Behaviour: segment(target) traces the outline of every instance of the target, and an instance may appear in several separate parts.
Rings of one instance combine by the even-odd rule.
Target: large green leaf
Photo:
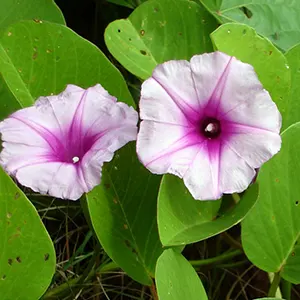
[[[22,192],[4,172],[0,167],[0,230],[1,234],[0,245],[0,288],[1,300],[23,299],[28,300],[39,299],[49,285],[55,270],[56,261],[54,248],[50,238],[39,217],[34,207]]]
[[[156,65],[165,61],[173,59],[189,59],[192,55],[211,51],[212,47],[209,35],[217,26],[216,22],[212,16],[201,6],[193,2],[184,0],[150,0],[141,5],[126,19],[114,21],[108,27],[105,33],[105,38],[106,44],[109,50],[120,63],[133,74],[144,79],[150,77],[152,72]]]
[[[273,159],[262,167],[259,173],[258,180],[260,188],[258,200],[254,208],[248,216],[242,223],[242,241],[245,252],[249,259],[258,267],[268,272],[281,272],[281,276],[285,279],[294,283],[300,283],[300,248],[297,244],[300,234],[300,187],[299,183],[300,155],[299,149],[300,145],[300,123],[296,123],[287,129],[282,135],[282,149]]]
[[[135,146],[132,142],[131,144],[120,150],[113,161],[108,166],[106,171],[103,175],[102,184],[98,186],[87,195],[88,206],[92,223],[95,231],[100,242],[106,252],[129,276],[143,284],[150,285],[154,276],[156,261],[162,250],[158,235],[156,213],[156,199],[159,187],[160,177],[150,173],[138,162],[136,155]]]
[[[127,7],[133,9],[142,3],[148,0],[107,0],[107,1],[118,5]]]
[[[158,223],[160,238],[164,246],[170,246],[193,243],[198,241],[203,240],[220,233],[235,225],[241,221],[255,203],[257,196],[257,186],[255,185],[248,190],[242,200],[235,206],[223,215],[217,217],[217,213],[220,206],[220,201],[204,201],[194,200],[184,185],[183,181],[177,177],[170,175],[165,175],[162,181],[158,198]]]
[[[37,22],[44,21],[48,21],[56,23],[65,24],[64,18],[61,12],[54,2],[53,0],[1,0],[0,19],[0,29],[7,27],[12,24],[22,20],[34,20]]]
[[[288,104],[288,108],[286,120],[286,123],[288,126],[300,121],[300,44],[298,44],[298,45],[289,50],[286,54],[286,58],[290,67],[291,71],[291,80],[292,78],[291,86],[291,90]]]
[[[109,61],[99,49],[66,27],[61,25],[44,22],[40,23],[33,21],[25,21],[17,23],[5,30],[0,39],[0,71],[4,80],[21,107],[31,105],[37,97],[44,95],[44,96],[61,92],[67,84],[76,84],[85,88],[98,83],[102,84],[109,92],[120,100],[133,106],[133,101],[123,78],[120,73]],[[0,98],[8,106],[12,104],[6,99]]]
[[[299,21],[300,7],[299,2],[294,0],[224,0],[217,1],[219,0],[200,0],[213,14],[219,21],[224,23],[229,22],[237,22],[246,24],[254,28],[260,34],[271,40],[275,45],[284,50],[286,50],[300,42],[300,19]]]
[[[156,274],[156,282],[159,299],[164,300],[181,300],[185,299],[192,300],[206,300],[208,299],[204,288],[197,273],[191,265],[181,254],[177,252],[172,249],[169,249],[164,251],[157,261]]]
[[[253,29],[245,25],[239,24],[226,24],[219,27],[211,36],[214,43],[217,49],[228,54],[236,57],[242,61],[251,64],[254,68],[265,89],[268,90],[274,102],[277,104],[278,108],[283,116],[283,129],[285,126],[285,119],[288,103],[288,99],[291,82],[291,77],[290,70],[285,57],[270,41],[257,35]]]
[[[0,120],[2,120],[3,119],[16,110],[20,108],[20,105],[18,101],[17,101],[12,93],[8,87],[0,72]]]

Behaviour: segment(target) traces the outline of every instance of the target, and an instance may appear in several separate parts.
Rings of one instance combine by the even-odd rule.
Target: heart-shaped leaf
[[[181,300],[185,299],[192,300],[206,300],[208,299],[204,288],[197,273],[191,265],[181,254],[177,252],[172,249],[169,249],[164,251],[157,261],[156,272],[156,282],[158,294],[159,298],[163,300]]]
[[[109,61],[99,49],[64,26],[45,22],[39,23],[32,21],[23,21],[15,24],[5,30],[0,38],[0,71],[8,87],[18,102],[20,107],[29,106],[40,96],[45,96],[61,92],[67,84],[75,84],[85,88],[93,85],[99,83],[113,95],[122,101],[134,106],[134,103],[123,78],[120,73]],[[6,106],[11,104],[5,99],[0,99],[0,101],[5,101]]]
[[[4,171],[0,167],[0,230],[1,234],[0,245],[0,282],[1,300],[23,299],[26,300],[39,299],[48,287],[50,283],[55,270],[56,259],[55,252],[52,242],[39,216],[34,207],[18,187],[14,183]]]
[[[221,23],[234,22],[243,23],[252,27],[261,35],[266,37],[272,41],[275,45],[284,50],[286,50],[300,42],[300,22],[299,18],[300,8],[298,1],[266,0],[217,0],[213,1],[209,0],[200,0],[212,13]]]
[[[257,203],[251,212],[242,223],[242,241],[245,252],[249,259],[258,267],[268,272],[280,272],[281,276],[288,281],[296,284],[300,284],[300,249],[298,242],[300,235],[300,190],[299,179],[300,161],[299,152],[300,142],[299,138],[300,132],[300,123],[296,123],[287,129],[282,135],[282,149],[274,158],[263,166],[259,171],[258,180],[260,188],[259,195]]]
[[[226,230],[240,222],[252,207],[256,201],[258,190],[257,186],[253,185],[246,193],[241,201],[235,206],[224,214],[217,217],[217,213],[220,206],[220,201],[202,201],[194,200],[184,185],[183,181],[177,177],[170,175],[165,175],[162,181],[158,198],[158,223],[160,238],[164,246],[170,246],[193,243],[208,238]]]
[[[291,70],[291,90],[288,103],[288,109],[286,118],[286,122],[287,126],[288,126],[300,121],[300,65],[300,44],[298,44],[298,45],[289,50],[285,55]]]
[[[108,48],[112,54],[124,67],[137,76],[145,79],[151,76],[152,72],[156,65],[165,61],[173,59],[188,59],[195,54],[212,51],[212,47],[209,35],[217,26],[216,22],[212,16],[201,6],[191,1],[181,0],[154,0],[145,2],[141,5],[130,15],[128,19],[118,20],[111,23],[106,30],[105,35],[105,41]]]
[[[156,262],[162,250],[158,235],[156,213],[156,199],[159,187],[160,177],[149,173],[139,162],[136,157],[135,144],[130,144],[120,150],[113,161],[107,166],[107,170],[103,175],[102,184],[98,186],[87,195],[87,201],[92,224],[99,240],[104,249],[111,258],[130,276],[135,280],[143,284],[151,285],[154,275]]]
[[[24,1],[8,0],[1,0],[0,21],[0,30],[5,28],[12,24],[22,20],[34,20],[37,22],[45,21],[49,21],[54,23],[65,24],[64,18],[61,12],[54,2],[53,0],[28,0]]]

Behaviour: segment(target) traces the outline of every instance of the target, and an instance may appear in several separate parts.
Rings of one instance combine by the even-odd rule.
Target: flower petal
[[[140,115],[141,119],[145,120],[156,121],[162,123],[179,124],[183,126],[189,126],[190,123],[183,111],[176,104],[171,97],[161,85],[151,77],[142,84],[140,104]]]
[[[197,149],[203,140],[201,137],[195,134],[194,130],[187,129],[179,126],[148,121],[142,121],[137,141],[137,152],[140,160],[151,172],[156,174],[171,173],[181,177],[185,172]]]
[[[207,53],[200,55],[196,55],[191,58],[190,64],[194,80],[198,98],[202,108],[204,108],[210,100],[215,101],[221,97],[220,91],[225,84],[227,75],[228,67],[231,61],[231,57],[221,52],[215,52],[211,53]],[[215,106],[219,105],[217,102]]]
[[[274,132],[279,133],[281,125],[281,116],[276,105],[272,100],[268,92],[264,89],[257,76],[253,67],[234,58],[231,61],[229,71],[228,70],[226,85],[224,85],[222,92],[222,96],[218,110],[219,118],[234,122],[259,128],[267,129]]]
[[[22,168],[17,171],[16,176],[17,180],[23,185],[29,187],[36,192],[43,194],[48,194],[54,197],[65,199],[76,200],[80,198],[82,194],[86,191],[78,179],[77,169],[75,165],[62,163],[58,162],[51,162],[49,163],[43,163],[29,166]]]
[[[252,181],[256,174],[255,170],[247,164],[245,160],[238,155],[235,151],[230,148],[230,145],[223,143],[222,145],[220,161],[220,166],[219,187],[221,192],[230,194],[231,193],[239,193],[245,190],[249,185]]]
[[[221,198],[222,194],[219,185],[219,163],[220,165],[219,156],[219,145],[216,146],[216,150],[214,154],[215,155],[211,155],[209,146],[207,141],[204,141],[197,150],[196,154],[193,156],[183,177],[184,182],[187,187],[194,198],[200,200],[215,200]]]
[[[235,123],[229,123],[229,126],[227,126],[230,130],[228,142],[232,150],[233,150],[242,158],[253,168],[259,168],[263,163],[267,161],[279,151],[281,146],[281,138],[279,134],[268,130]]]
[[[159,65],[155,68],[153,72],[152,77],[166,92],[178,107],[184,114],[188,119],[196,119],[199,114],[199,108],[200,106],[195,88],[195,84],[193,79],[191,70],[189,62],[184,60],[172,60]]]
[[[85,114],[84,118],[91,118],[94,111],[99,111],[93,123],[92,122],[87,130],[86,129],[85,135],[94,136],[97,141],[102,141],[106,140],[107,142],[105,147],[103,141],[102,146],[107,148],[111,152],[115,151],[130,141],[136,140],[137,130],[138,115],[136,111],[131,107],[121,102],[117,102],[112,105],[108,108],[101,106],[101,103],[96,104],[99,106],[91,106],[87,105],[85,109]],[[84,123],[86,120],[84,119]]]
[[[102,168],[104,162],[108,162],[112,160],[113,156],[113,153],[106,150],[97,150],[95,151],[89,151],[84,157],[79,167],[78,173],[82,186],[86,187],[85,188],[86,193],[87,192],[91,190],[96,186],[100,184],[101,180]]]

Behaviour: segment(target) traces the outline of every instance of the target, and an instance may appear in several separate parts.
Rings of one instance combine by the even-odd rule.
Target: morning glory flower
[[[183,60],[175,60],[164,63],[156,67],[151,78],[145,81],[142,86],[140,105],[140,115],[142,120],[137,140],[137,152],[140,160],[152,173],[159,174],[170,173],[182,178],[187,188],[195,199],[207,200],[220,198],[223,193],[244,192],[255,176],[255,170],[280,150],[281,144],[281,138],[279,134],[281,126],[281,116],[275,104],[258,79],[252,66],[220,52],[213,53],[193,56],[190,62]]]
[[[74,85],[68,85],[65,91],[56,96],[40,97],[33,106],[19,110],[0,123],[0,131],[2,135],[3,149],[0,155],[0,163],[5,170],[23,185],[42,194],[48,194],[55,197],[73,200],[80,198],[83,193],[87,192],[100,183],[102,167],[104,162],[108,162],[113,159],[114,152],[129,142],[136,139],[138,115],[134,109],[110,96],[106,90],[98,84],[85,90]]]

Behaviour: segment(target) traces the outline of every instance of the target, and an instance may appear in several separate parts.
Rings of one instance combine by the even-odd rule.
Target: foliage
[[[27,188],[20,186],[0,168],[0,299],[97,299],[103,293],[107,299],[150,299],[159,300],[204,299],[300,299],[300,247],[300,194],[298,171],[300,172],[299,142],[300,130],[300,6],[295,0],[254,0],[250,1],[230,0],[102,0],[74,1],[79,13],[73,14],[71,1],[2,0],[0,6],[0,122],[18,109],[31,106],[38,97],[57,94],[64,90],[67,84],[75,84],[84,88],[100,83],[112,96],[138,110],[142,81],[148,79],[157,65],[170,60],[190,60],[193,55],[221,51],[253,66],[259,79],[276,104],[282,116],[282,147],[279,153],[261,168],[256,179],[244,193],[229,194],[216,201],[195,201],[181,179],[170,174],[162,176],[150,173],[137,158],[135,141],[130,143],[116,153],[112,161],[104,164],[101,184],[77,201],[72,202],[37,194]],[[270,283],[268,273],[276,273]]]

